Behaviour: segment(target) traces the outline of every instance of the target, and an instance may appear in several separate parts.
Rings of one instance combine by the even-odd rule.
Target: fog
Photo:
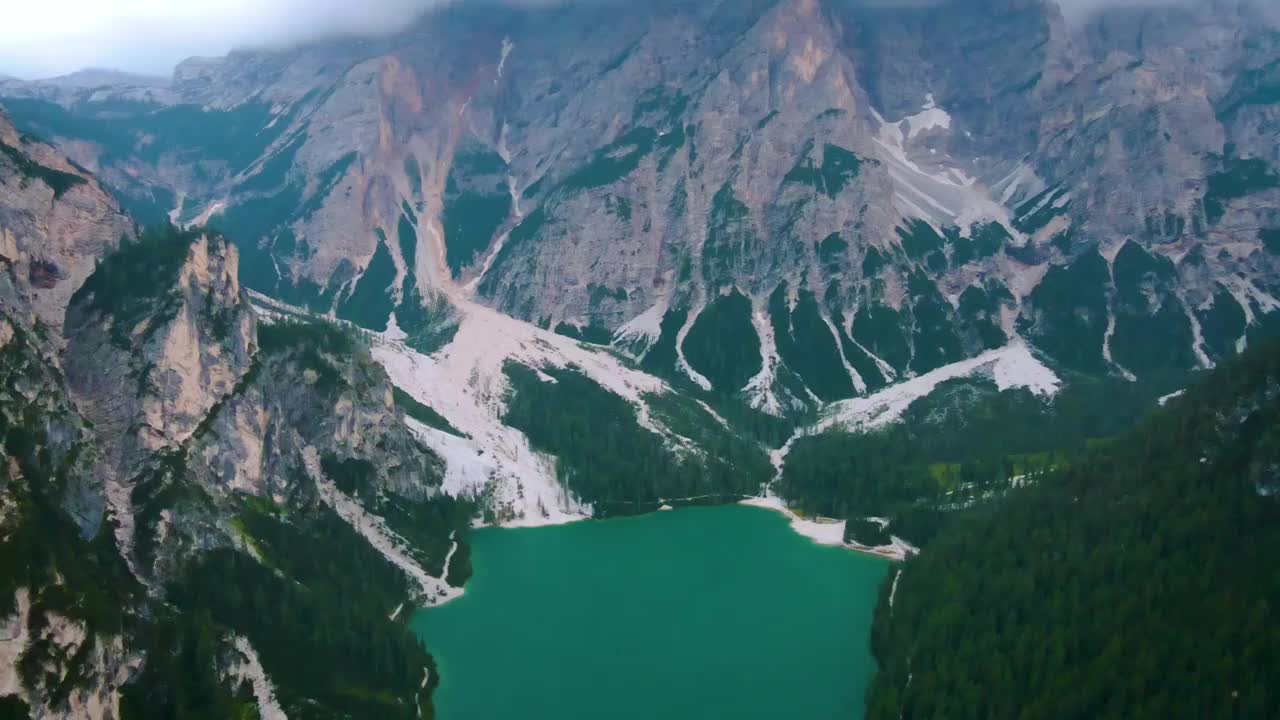
[[[335,33],[380,34],[402,29],[420,13],[443,2],[468,0],[22,0],[8,4],[0,31],[0,73],[29,79],[52,77],[88,67],[109,68],[151,75],[168,75],[175,64],[192,55],[222,55],[237,47],[285,46]],[[1099,8],[1119,4],[1112,0],[1061,0],[1066,18],[1079,23]],[[573,0],[501,0],[526,4],[551,4]],[[1179,0],[1128,0],[1125,5],[1153,4]],[[865,0],[878,3],[897,2],[919,4],[923,0]]]
[[[0,72],[28,79],[61,75],[86,67],[109,68],[144,74],[168,75],[175,64],[192,55],[222,55],[237,47],[280,46],[335,33],[378,34],[396,31],[440,0],[165,0],[38,0],[12,3],[0,28]]]

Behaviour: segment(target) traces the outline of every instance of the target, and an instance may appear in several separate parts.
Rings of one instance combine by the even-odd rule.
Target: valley
[[[89,720],[585,717],[1052,718],[1280,717],[1276,556],[1280,485],[1280,15],[1263,0],[1185,0],[1080,9],[1069,0],[648,0],[641,2],[461,0],[424,7],[401,26],[366,35],[318,36],[179,62],[165,78],[93,69],[44,80],[0,76],[0,719]]]

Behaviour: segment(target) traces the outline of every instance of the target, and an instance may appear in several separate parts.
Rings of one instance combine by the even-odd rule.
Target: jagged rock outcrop
[[[67,349],[64,362],[68,385],[84,416],[108,437],[122,438],[117,468],[123,477],[132,474],[141,458],[182,445],[249,370],[256,347],[255,323],[237,279],[238,251],[219,235],[202,233],[193,238],[185,236],[155,240],[146,237],[109,258],[75,297],[67,312]]]
[[[263,325],[239,284],[237,249],[215,232],[164,230],[127,241],[101,261],[68,307],[64,341],[41,331],[40,324],[0,314],[0,560],[0,697],[37,718],[113,718],[184,706],[182,683],[202,682],[206,699],[234,716],[255,705],[261,713],[384,714],[414,718],[435,685],[421,683],[430,658],[391,611],[406,602],[433,603],[451,597],[469,572],[462,537],[470,511],[438,493],[444,466],[411,434],[385,375],[351,329],[275,317]],[[336,614],[358,619],[362,632],[317,646],[265,614],[285,605],[312,618]],[[397,670],[359,678],[378,701],[350,700],[330,677],[359,675],[376,648],[379,659],[393,653]],[[291,657],[296,650],[318,659],[304,668]],[[315,551],[327,557],[323,567],[312,564]]]

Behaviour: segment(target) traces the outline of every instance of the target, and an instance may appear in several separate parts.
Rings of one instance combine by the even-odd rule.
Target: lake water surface
[[[869,630],[879,587],[890,567],[887,562],[838,548],[820,547],[792,532],[782,515],[759,508],[731,506],[682,509],[639,517],[530,529],[482,529],[472,534],[474,575],[461,599],[416,614],[413,626],[437,660],[441,683],[434,697],[439,720],[498,720],[509,718],[572,720],[589,718],[690,720],[802,718],[812,720],[861,718],[864,690],[876,667],[869,651]]]

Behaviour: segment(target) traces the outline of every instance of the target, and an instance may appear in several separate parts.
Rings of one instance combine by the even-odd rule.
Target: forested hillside
[[[1280,716],[1280,621],[1275,604],[1280,592],[1280,406],[1280,343],[1271,341],[1221,368],[1129,433],[1080,453],[1032,486],[954,517],[921,555],[906,564],[898,580],[885,586],[872,635],[881,670],[868,697],[868,718],[1272,718]]]
[[[1133,428],[1164,393],[1186,381],[1186,376],[1150,382],[1129,382],[1115,378],[1093,379],[1071,374],[1067,385],[1049,401],[1023,388],[1000,392],[990,380],[965,378],[942,383],[935,392],[912,403],[899,422],[873,432],[828,432],[798,437],[792,443],[781,478],[774,489],[803,512],[850,520],[850,534],[859,528],[858,520],[872,515],[891,519],[894,533],[920,546],[961,509],[979,502],[990,502],[1013,485],[1021,485],[1068,461],[1071,454]]]

